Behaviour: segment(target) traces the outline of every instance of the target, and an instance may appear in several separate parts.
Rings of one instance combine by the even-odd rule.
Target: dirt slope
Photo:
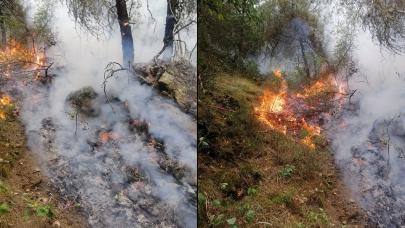
[[[0,120],[0,219],[0,227],[32,228],[41,227],[86,227],[85,223],[79,214],[80,209],[80,205],[76,205],[72,202],[62,200],[59,196],[54,193],[48,183],[47,179],[42,172],[31,151],[27,148],[23,125],[18,119],[9,115],[6,120]]]

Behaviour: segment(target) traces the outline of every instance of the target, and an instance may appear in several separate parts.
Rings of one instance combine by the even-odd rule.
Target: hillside
[[[241,227],[313,227],[330,227],[353,226],[364,227],[366,223],[366,218],[364,214],[350,198],[341,181],[341,177],[333,162],[333,155],[325,141],[316,146],[315,151],[303,143],[298,143],[290,137],[270,128],[258,120],[254,107],[258,104],[263,88],[263,82],[249,78],[237,73],[232,74],[220,73],[204,86],[205,93],[200,93],[199,102],[199,130],[200,148],[198,153],[199,165],[198,173],[199,181],[199,221],[202,227],[237,225]]]

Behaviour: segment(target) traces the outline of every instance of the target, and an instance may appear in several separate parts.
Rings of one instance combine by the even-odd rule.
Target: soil
[[[16,227],[21,228],[28,227],[32,228],[41,227],[87,227],[85,221],[80,214],[80,206],[72,203],[63,199],[53,191],[45,175],[41,170],[39,164],[35,159],[35,156],[27,147],[23,124],[16,118],[9,118],[0,122],[0,169],[1,173],[0,182],[0,205],[7,205],[4,211],[0,210],[0,227]]]

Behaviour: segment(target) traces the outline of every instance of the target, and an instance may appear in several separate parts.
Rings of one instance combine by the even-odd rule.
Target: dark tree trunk
[[[123,57],[124,66],[128,66],[132,64],[134,60],[134,47],[132,34],[131,27],[129,23],[129,18],[127,10],[126,1],[124,0],[116,0],[116,3],[117,13],[120,29],[122,41],[122,45]]]
[[[0,26],[1,40],[0,47],[1,49],[5,49],[7,45],[7,40],[6,29],[4,21],[1,18],[0,21]],[[2,12],[0,8],[0,17],[2,16]]]
[[[305,54],[304,43],[304,42],[301,38],[299,41],[300,46],[303,59],[305,67],[306,75],[308,78],[312,75],[310,75],[310,71],[308,61]]]
[[[175,14],[176,16],[177,3],[178,5],[177,0],[167,0],[167,14],[166,19],[165,32],[163,41],[164,43],[164,49],[170,48],[173,49],[174,39],[174,28],[176,23],[177,23]]]

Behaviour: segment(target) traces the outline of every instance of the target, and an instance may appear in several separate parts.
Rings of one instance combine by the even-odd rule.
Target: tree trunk
[[[169,49],[171,54],[173,52],[174,36],[174,28],[176,23],[177,23],[175,14],[176,16],[177,3],[178,5],[177,0],[167,0],[167,12],[165,29],[164,40],[163,38],[164,45],[164,49]]]
[[[305,67],[306,75],[309,79],[311,75],[310,76],[310,72],[308,62],[306,57],[305,52],[303,41],[301,38],[299,41],[300,46],[303,59]]]
[[[7,45],[7,38],[5,24],[3,20],[1,18],[0,20],[0,28],[1,38],[0,49],[5,49]],[[0,8],[0,16],[2,16],[2,12]]]
[[[129,18],[127,10],[126,1],[124,0],[116,0],[116,3],[117,13],[120,29],[122,41],[122,45],[123,59],[124,66],[130,66],[134,61],[134,47],[132,34],[131,27],[129,23]]]

